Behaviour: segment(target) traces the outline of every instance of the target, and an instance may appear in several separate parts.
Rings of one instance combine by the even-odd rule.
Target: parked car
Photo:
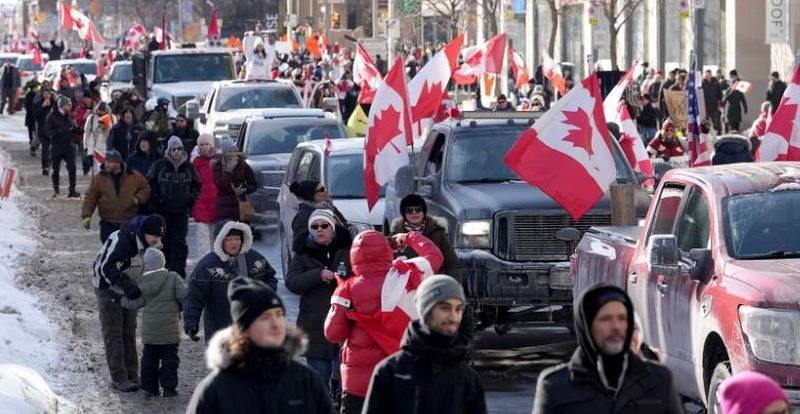
[[[746,163],[710,167],[669,170],[661,181],[642,227],[594,227],[583,236],[572,259],[576,295],[596,282],[610,283],[626,289],[641,317],[644,339],[650,345],[661,350],[672,373],[677,391],[684,396],[705,404],[711,413],[719,413],[717,391],[721,381],[741,371],[759,371],[781,383],[796,413],[800,408],[800,285],[800,162]]]
[[[253,115],[262,116],[264,109],[272,108],[302,108],[302,98],[293,85],[275,81],[235,80],[215,82],[198,112],[188,114],[191,118],[195,119],[195,127],[201,133],[208,133],[214,135],[217,139],[224,135],[237,136],[245,119]],[[187,108],[192,105],[199,106],[199,100],[194,103],[188,103]]]
[[[95,61],[90,59],[64,59],[62,60],[55,60],[47,62],[43,71],[43,80],[46,79],[50,81],[56,88],[56,82],[61,72],[62,68],[74,68],[86,76],[87,82],[95,79],[97,75],[97,65]],[[72,86],[76,86],[73,83]]]
[[[118,61],[113,63],[106,77],[102,82],[100,88],[101,99],[106,102],[111,102],[113,93],[118,91],[121,92],[133,87],[132,80],[132,63],[129,61]]]
[[[532,321],[570,323],[572,312],[572,279],[569,267],[569,256],[574,250],[577,241],[567,242],[557,239],[556,234],[561,228],[574,227],[581,232],[586,231],[593,225],[611,225],[610,199],[606,196],[578,221],[573,220],[561,206],[541,190],[524,182],[503,163],[504,156],[538,114],[534,112],[501,113],[497,112],[467,113],[462,118],[434,124],[416,157],[413,165],[402,167],[387,187],[383,225],[387,232],[393,220],[400,216],[399,202],[406,195],[416,193],[426,200],[429,214],[446,219],[450,240],[459,258],[464,287],[480,328],[493,326],[498,333],[506,333],[514,321]],[[622,183],[639,183],[616,141],[611,141],[618,181]],[[650,197],[641,189],[636,194],[639,215],[643,216]]]
[[[248,163],[254,171],[258,180],[259,189],[249,197],[260,222],[277,222],[277,201],[279,192],[291,154],[299,143],[322,139],[327,135],[332,139],[346,138],[346,129],[341,121],[319,109],[283,109],[262,109],[262,116],[253,116],[245,120],[237,138],[237,148],[246,155]]]
[[[381,213],[383,209],[383,193],[372,211],[368,211],[365,195],[363,174],[364,164],[364,138],[330,140],[329,153],[326,157],[326,140],[317,140],[299,143],[291,155],[285,176],[281,186],[278,198],[279,210],[279,237],[281,241],[281,258],[283,269],[288,269],[288,264],[293,254],[291,247],[293,235],[291,224],[298,210],[299,200],[288,188],[292,183],[307,180],[318,180],[325,186],[335,205],[347,219],[352,234],[369,229],[381,230]]]

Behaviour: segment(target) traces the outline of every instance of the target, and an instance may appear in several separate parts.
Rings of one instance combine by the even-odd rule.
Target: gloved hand
[[[135,282],[128,277],[124,276],[122,281],[119,283],[119,287],[124,291],[126,297],[133,300],[137,299],[141,296],[141,292]]]
[[[244,195],[246,192],[246,188],[234,188],[234,191],[237,197]]]
[[[82,227],[83,227],[88,230],[90,229],[91,221],[91,217],[86,217],[81,220]]]
[[[75,125],[71,127],[70,132],[74,134],[76,134],[80,133],[81,130],[80,129],[77,125]]]
[[[191,340],[196,342],[200,340],[200,339],[197,335],[198,332],[198,328],[196,327],[185,326],[184,330],[186,334]]]

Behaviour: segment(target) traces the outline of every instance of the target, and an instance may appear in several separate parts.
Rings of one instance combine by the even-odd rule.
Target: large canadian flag
[[[556,89],[562,96],[566,94],[567,91],[566,86],[566,81],[561,71],[560,67],[553,58],[548,55],[547,52],[543,51],[542,58],[542,66],[544,75],[547,77]]]
[[[465,61],[455,69],[452,75],[455,82],[459,85],[471,85],[477,81],[479,76],[483,73],[483,60],[484,52],[481,46],[473,46],[462,51]]]
[[[795,161],[800,160],[800,112],[798,108],[800,104],[800,65],[798,65],[777,109],[774,114],[760,145],[757,156],[759,161]]]
[[[369,54],[364,48],[362,44],[356,43],[356,55],[353,61],[353,80],[361,89],[358,99],[358,103],[372,103],[376,91],[382,80],[382,76],[372,60]]]
[[[61,26],[66,29],[77,31],[80,38],[85,40],[89,34],[91,20],[78,10],[73,8],[66,2],[62,2],[62,13]]]
[[[462,33],[454,39],[442,50],[437,53],[414,77],[408,84],[409,98],[413,120],[419,124],[434,117],[439,109],[442,100],[446,92],[447,86],[457,62],[459,52],[465,35]]]
[[[616,179],[616,172],[609,135],[603,111],[598,78],[593,72],[589,77],[577,84],[530,128],[524,131],[505,157],[505,163],[519,176],[531,185],[538,187],[560,204],[577,221],[597,203]]]
[[[521,55],[509,47],[509,59],[514,74],[515,84],[516,88],[520,88],[524,85],[529,81],[529,74]]]
[[[412,121],[403,61],[398,57],[386,77],[383,84],[378,88],[369,112],[365,145],[364,178],[366,197],[370,212],[379,199],[379,191],[388,181],[392,179],[399,168],[409,163],[409,157],[407,151],[407,146],[412,144]]]
[[[621,119],[619,118],[618,103],[621,99],[624,91],[630,83],[633,77],[633,73],[638,66],[638,60],[634,60],[629,69],[607,95],[603,102],[604,114],[608,122],[614,122],[621,125]]]
[[[625,155],[633,169],[647,176],[653,176],[653,165],[647,153],[638,131],[636,125],[632,119],[624,101],[619,101],[617,107],[617,116],[620,127],[620,135],[619,143]],[[642,183],[643,187],[652,187],[655,183],[653,178],[648,178]]]
[[[502,73],[503,66],[505,55],[505,50],[507,37],[505,33],[501,33],[488,40],[485,45],[484,64],[484,73],[498,74]]]

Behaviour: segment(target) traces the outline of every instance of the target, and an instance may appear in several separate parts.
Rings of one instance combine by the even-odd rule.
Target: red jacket
[[[215,214],[215,209],[217,194],[217,188],[215,184],[211,165],[212,157],[197,156],[192,162],[198,174],[202,184],[200,195],[193,208],[193,216],[196,222],[207,223],[215,223],[216,219]]]
[[[393,253],[385,236],[377,231],[367,231],[359,234],[353,242],[350,254],[352,269],[355,276],[339,281],[339,285],[334,293],[334,297],[349,297],[349,303],[333,303],[325,321],[324,332],[327,340],[334,343],[343,343],[341,354],[341,373],[343,390],[350,394],[365,398],[374,367],[382,360],[391,354],[379,345],[362,322],[354,320],[356,312],[359,319],[381,314],[381,293],[384,280],[393,263]],[[420,233],[410,232],[405,243],[428,261],[435,272],[440,268],[444,260],[441,252],[432,241]],[[403,332],[396,333],[398,348]]]

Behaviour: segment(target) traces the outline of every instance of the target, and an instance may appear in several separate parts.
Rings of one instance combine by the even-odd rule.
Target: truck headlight
[[[747,338],[755,357],[760,360],[768,362],[793,365],[800,365],[800,312],[785,310],[769,309],[746,306],[740,306],[739,314],[742,330]]]
[[[460,247],[470,248],[487,249],[491,247],[491,220],[471,220],[460,222],[458,225],[457,242]]]

